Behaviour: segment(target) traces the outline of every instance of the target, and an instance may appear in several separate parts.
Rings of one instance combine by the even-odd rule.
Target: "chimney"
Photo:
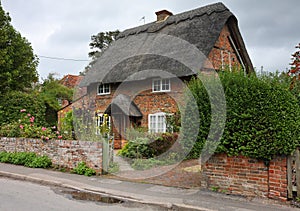
[[[161,22],[166,20],[168,17],[173,15],[173,13],[172,13],[167,10],[163,10],[159,11],[155,13],[157,16],[157,22]]]

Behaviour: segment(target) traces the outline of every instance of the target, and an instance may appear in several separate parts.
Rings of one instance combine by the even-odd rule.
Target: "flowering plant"
[[[21,109],[20,112],[20,118],[17,122],[9,124],[4,127],[2,127],[0,132],[0,136],[17,137],[17,136],[21,137],[30,138],[39,138],[46,141],[52,139],[56,139],[54,138],[61,139],[62,137],[59,131],[56,130],[56,126],[50,127],[52,128],[37,125],[35,116],[29,113],[26,113],[26,109]]]

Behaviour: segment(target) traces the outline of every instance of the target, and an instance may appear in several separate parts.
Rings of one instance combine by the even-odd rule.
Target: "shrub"
[[[53,138],[56,138],[61,139],[62,137],[59,131],[56,131],[56,126],[49,128],[44,127],[39,125],[37,121],[36,120],[36,116],[29,113],[28,113],[26,109],[21,109],[19,112],[19,120],[10,124],[0,126],[0,136],[5,137],[14,137],[35,138],[39,138],[43,140],[49,140]]]
[[[120,155],[124,157],[131,158],[150,158],[154,156],[154,152],[153,151],[149,146],[149,139],[147,138],[136,138],[136,139],[132,141],[128,141],[128,143],[117,153]]]
[[[176,133],[170,134],[172,133],[163,133],[162,135],[149,143],[149,148],[153,153],[154,156],[158,156],[168,151],[173,146],[175,151],[177,151],[177,153],[180,149],[180,146],[177,144],[175,147],[174,145],[177,140],[178,136],[178,134]]]
[[[26,108],[27,112],[33,114],[35,114],[35,122],[40,125],[44,125],[48,126],[45,120],[45,115],[46,107],[43,101],[39,95],[39,94],[35,92],[28,93],[13,91],[6,94],[6,95],[2,97],[0,107],[0,125],[2,125],[9,124],[14,122],[18,122],[20,118],[20,110]]]
[[[72,171],[72,173],[78,174],[80,175],[91,176],[96,174],[96,171],[93,169],[88,167],[85,162],[79,162],[77,166],[78,167],[75,167]]]
[[[219,74],[224,90],[226,98],[226,108],[227,114],[226,123],[223,135],[217,149],[217,152],[224,152],[231,156],[241,154],[248,157],[266,160],[270,160],[276,155],[289,155],[296,147],[299,143],[300,109],[297,99],[280,83],[272,78],[265,79],[260,79],[254,76],[245,77],[242,73],[229,73],[225,72]],[[198,158],[207,137],[211,124],[211,109],[210,100],[203,84],[197,79],[190,81],[189,86],[198,104],[201,122],[197,142],[194,146],[190,154],[190,158]]]
[[[34,153],[30,152],[12,152],[14,153],[8,152],[0,152],[0,162],[8,163],[18,165],[22,165],[27,167],[36,168],[47,168],[51,167],[52,163],[50,158],[47,156],[38,156]]]

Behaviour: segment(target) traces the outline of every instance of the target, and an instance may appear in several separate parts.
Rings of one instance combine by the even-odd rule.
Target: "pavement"
[[[144,204],[149,205],[158,206],[167,210],[198,210],[205,211],[220,210],[233,211],[264,210],[268,211],[281,210],[299,210],[292,207],[287,203],[282,204],[278,202],[266,199],[256,198],[251,198],[251,199],[239,196],[233,196],[206,190],[194,189],[188,189],[162,186],[158,185],[131,182],[118,180],[100,176],[89,177],[52,170],[26,168],[26,167],[0,163],[0,176],[9,178],[37,183],[42,185],[59,187],[64,188],[69,188],[88,193],[93,194],[112,197],[124,201]]]

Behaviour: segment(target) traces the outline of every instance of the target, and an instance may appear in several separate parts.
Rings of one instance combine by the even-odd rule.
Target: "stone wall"
[[[10,138],[0,137],[0,151],[15,152],[34,152],[39,155],[47,155],[51,159],[53,164],[62,167],[69,169],[73,169],[79,162],[84,161],[89,167],[94,169],[98,172],[101,172],[102,166],[102,142],[73,141],[69,140],[54,140],[44,141],[36,139],[16,138]]]
[[[272,160],[269,166],[266,166],[263,161],[252,159],[242,156],[238,156],[230,157],[225,154],[218,154],[211,157],[204,166],[202,173],[202,187],[211,189],[213,187],[231,194],[234,194],[250,196],[256,196],[281,200],[287,200],[287,157],[278,157]]]

